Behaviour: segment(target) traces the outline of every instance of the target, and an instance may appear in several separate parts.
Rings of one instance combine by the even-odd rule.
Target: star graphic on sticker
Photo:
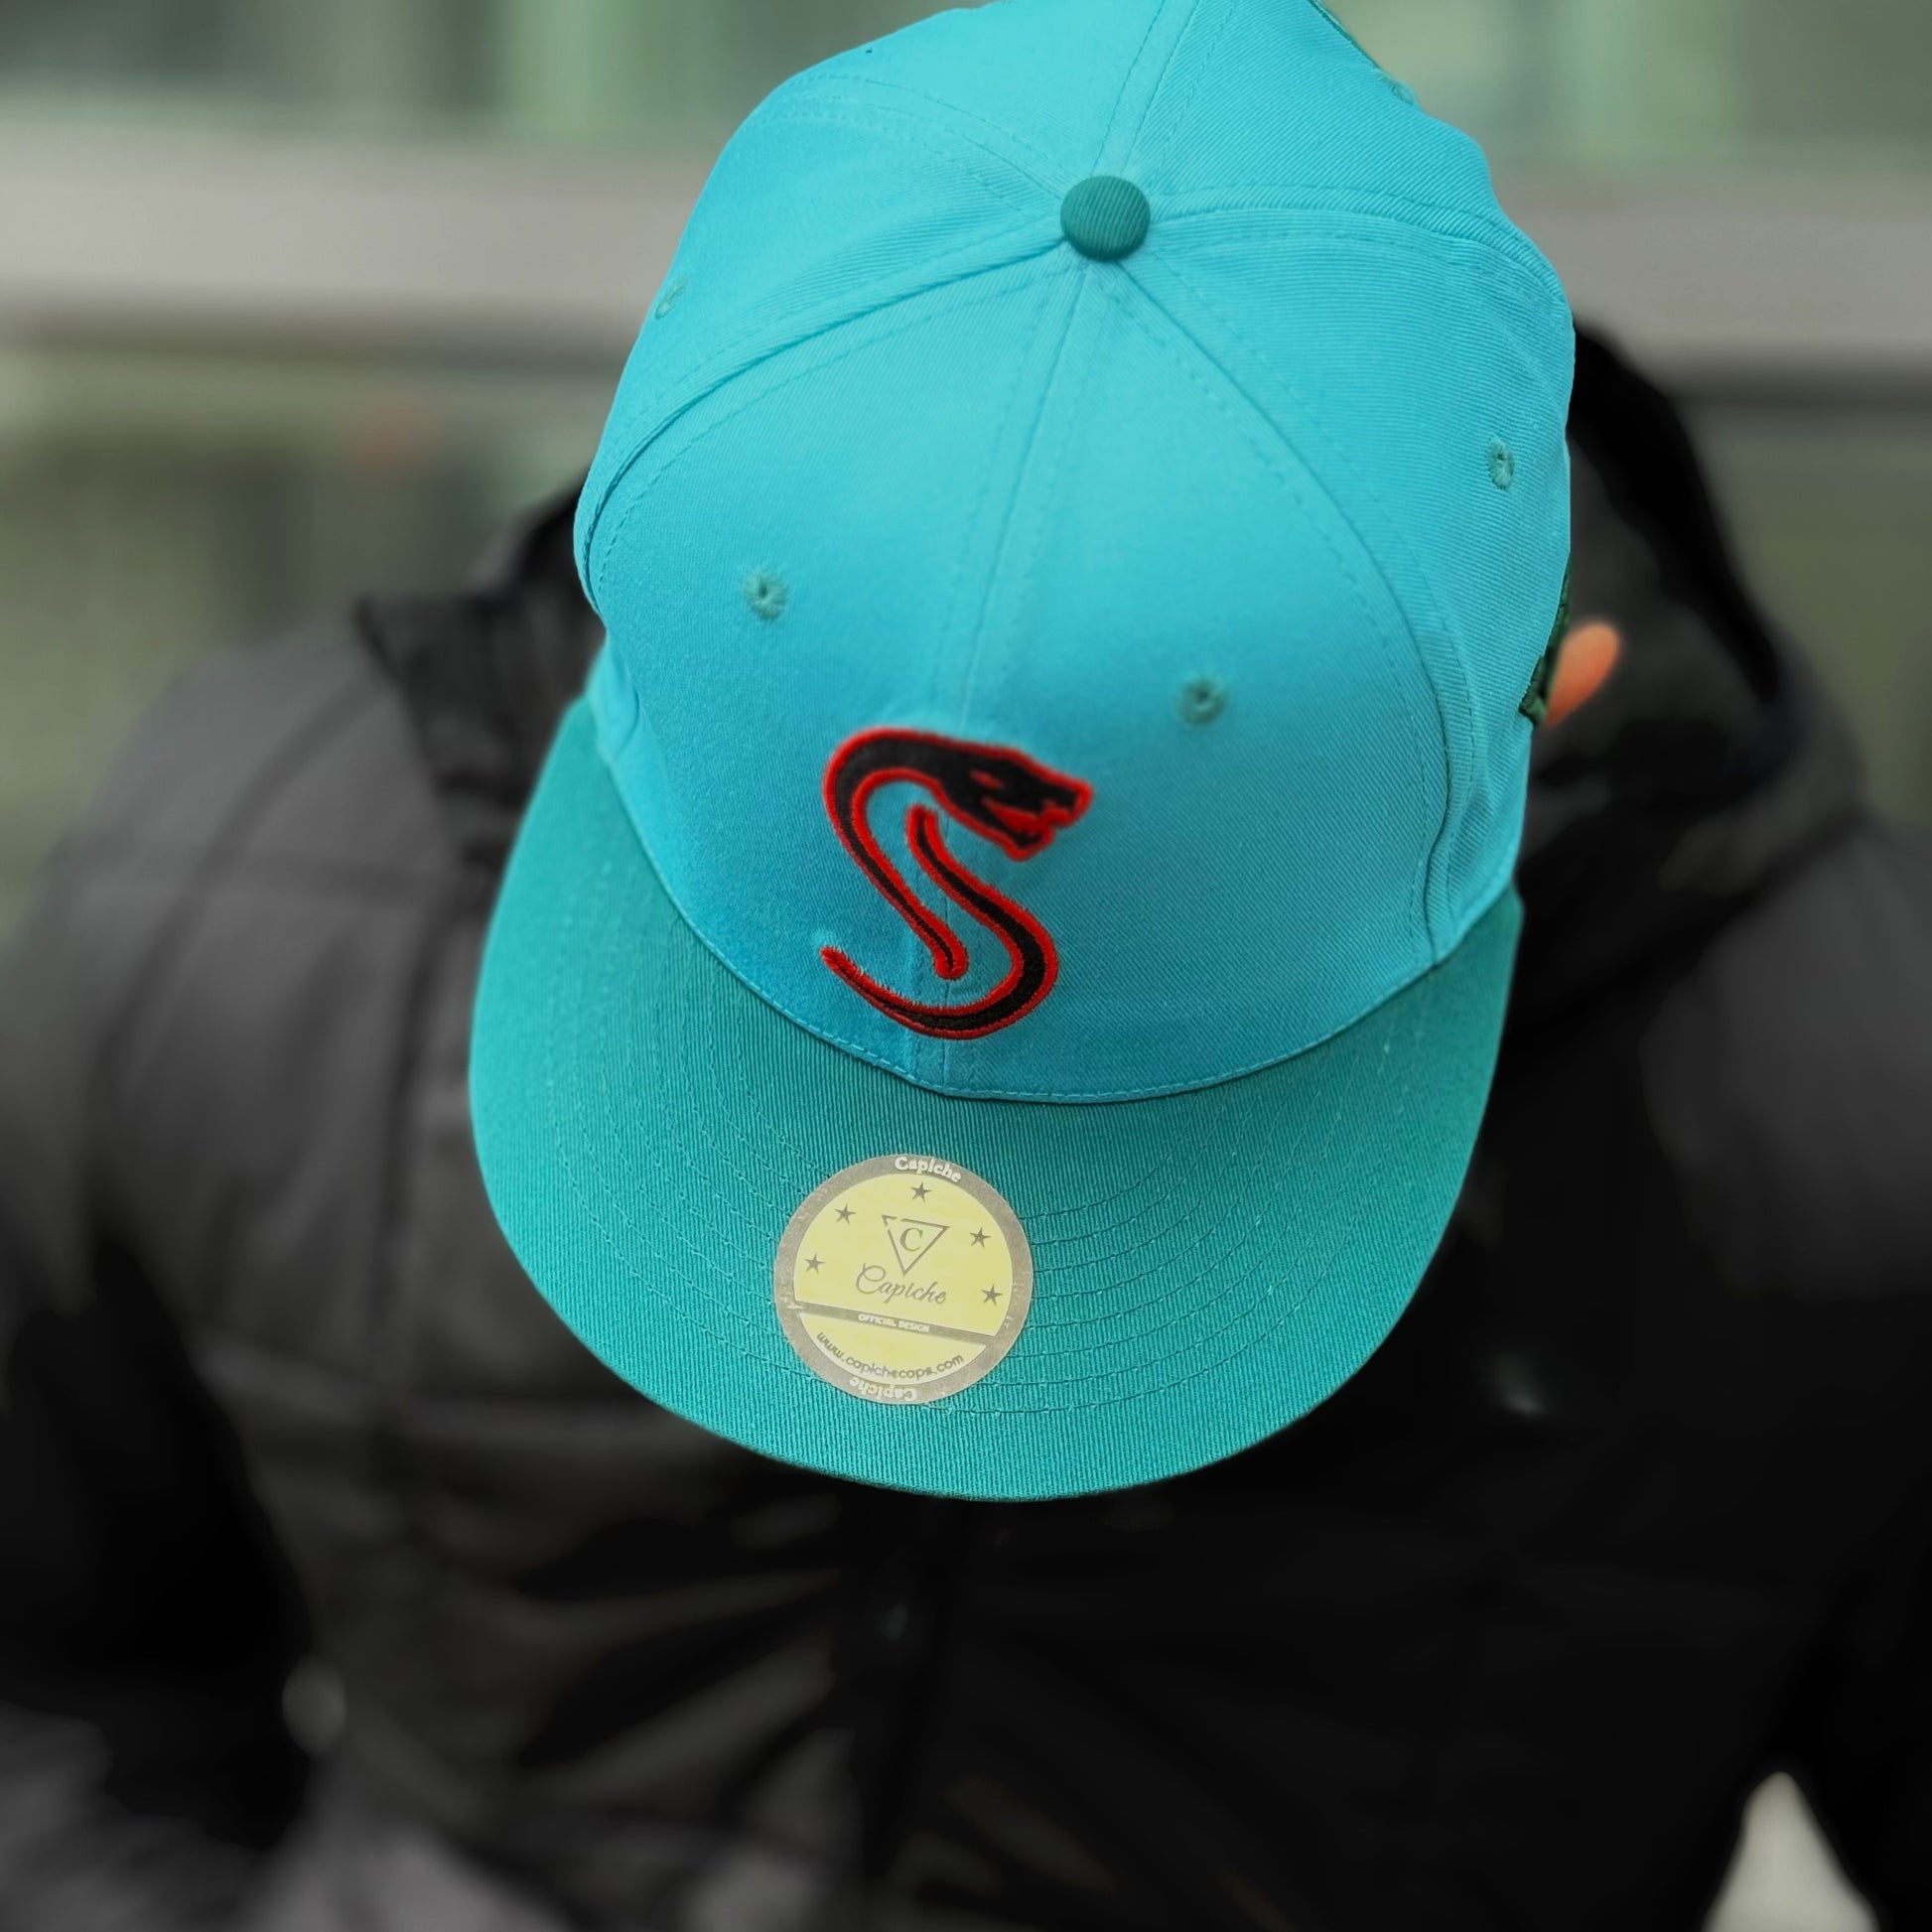
[[[995,1287],[989,1287],[983,1298],[987,1303],[998,1304],[1002,1298],[999,1290]]]
[[[927,1197],[928,1190],[924,1184],[920,1183],[913,1188],[913,1198],[922,1200]]]
[[[853,1217],[853,1210],[849,1207],[842,1206],[837,1211],[837,1219],[841,1222],[850,1222]]]
[[[821,1260],[816,1256],[807,1257],[807,1272],[818,1272],[821,1267]]]
[[[976,1232],[972,1237],[973,1245],[985,1245],[989,1238],[985,1230]]]

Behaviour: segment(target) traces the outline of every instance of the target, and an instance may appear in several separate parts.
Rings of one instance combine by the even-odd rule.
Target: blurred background
[[[0,935],[39,864],[141,712],[184,668],[363,592],[448,584],[515,508],[570,482],[588,461],[612,385],[711,157],[742,113],[794,69],[933,9],[904,0],[0,0]],[[1932,7],[1915,0],[1337,0],[1336,11],[1383,64],[1489,146],[1505,204],[1555,259],[1583,316],[1608,329],[1687,401],[1755,583],[1773,611],[1809,647],[1862,733],[1877,797],[1897,814],[1932,823],[1932,605],[1919,580],[1932,537]],[[1788,1783],[1760,1793],[1722,1932],[1849,1932],[1871,1921],[1841,1884]]]

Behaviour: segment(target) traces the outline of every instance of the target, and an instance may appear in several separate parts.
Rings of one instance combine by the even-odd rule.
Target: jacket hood
[[[1599,338],[1582,334],[1571,425],[1575,527],[1574,614],[1615,623],[1624,654],[1604,689],[1567,721],[1538,735],[1520,882],[1528,913],[1515,1002],[1528,1015],[1557,1009],[1659,952],[1704,936],[1861,812],[1863,778],[1850,735],[1800,655],[1769,625],[1740,580],[1693,443],[1676,408]]]

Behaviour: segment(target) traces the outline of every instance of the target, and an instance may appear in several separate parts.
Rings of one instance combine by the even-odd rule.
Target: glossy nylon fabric
[[[1569,313],[1550,269],[1498,211],[1478,150],[1419,110],[1308,0],[1017,0],[930,21],[802,75],[758,111],[720,162],[626,375],[580,513],[579,561],[612,642],[595,694],[603,742],[629,812],[681,913],[741,980],[823,1039],[940,1092],[1095,1102],[1201,1086],[1283,1061],[1349,1026],[1449,954],[1507,887],[1519,836],[1531,729],[1518,708],[1548,642],[1568,554]],[[1058,985],[1023,1023],[976,1040],[928,1038],[874,1010],[823,963],[833,946],[905,998],[970,1003],[1005,970],[1000,946],[956,913],[974,968],[948,988],[919,937],[848,857],[820,800],[827,762],[857,733],[884,726],[1012,748],[1094,788],[1087,814],[1024,863],[948,820],[959,861],[1041,921],[1059,952]],[[1146,244],[1118,264],[1086,259],[1061,232],[1068,191],[1103,173],[1136,183],[1154,210]],[[906,809],[924,794],[900,786],[874,801],[871,824],[909,879]],[[1226,696],[1214,723],[1189,723],[1181,694],[1205,682]],[[1493,481],[1496,443],[1513,453],[1512,486]],[[782,583],[782,614],[746,587]]]
[[[1447,1224],[1484,1108],[1521,912],[1509,893],[1449,959],[1345,1034],[1283,1067],[1168,1099],[1111,1105],[988,1105],[932,1093],[828,1044],[775,1012],[715,958],[670,903],[614,787],[586,706],[568,720],[521,834],[485,958],[471,1076],[477,1135],[491,1202],[519,1260],[586,1345],[663,1407],[763,1453],[839,1475],[925,1493],[1024,1499],[1129,1486],[1200,1466],[1250,1446],[1317,1405],[1367,1359],[1402,1312]],[[1036,1267],[1032,1316],[1000,1370],[974,1388],[931,1407],[885,1410],[828,1387],[791,1353],[772,1311],[772,1257],[794,1207],[828,1175],[865,1159],[901,1152],[935,1154],[983,1174],[1008,1198],[1028,1233]]]

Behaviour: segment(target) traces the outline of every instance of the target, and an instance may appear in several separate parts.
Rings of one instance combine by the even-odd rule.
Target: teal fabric
[[[1547,642],[1569,552],[1566,423],[1574,334],[1555,275],[1497,208],[1479,150],[1415,107],[1316,6],[1292,0],[1016,0],[933,19],[801,75],[756,113],[719,162],[622,381],[579,513],[579,564],[610,640],[526,840],[498,919],[477,1044],[481,1134],[496,1206],[543,1291],[642,1389],[740,1441],[843,1473],[964,1493],[1046,1493],[1151,1477],[1238,1448],[1307,1409],[1360,1362],[1417,1285],[1466,1158],[1502,1005],[1531,732],[1520,703]],[[769,1306],[770,1253],[790,1208],[844,1164],[919,1145],[988,1173],[1029,1217],[1052,1286],[1021,1346],[978,1387],[931,1410],[882,1415],[815,1382],[789,1354]],[[823,796],[839,749],[880,729],[1004,749],[1091,790],[1078,819],[1031,851],[946,823],[958,862],[1050,934],[1058,979],[1024,1020],[974,1038],[911,1030],[866,999],[826,956],[928,1008],[988,997],[1007,963],[984,931],[939,902],[969,945],[966,977],[942,982],[929,947],[841,843]],[[871,799],[867,824],[908,880],[909,783]],[[641,1246],[638,1227],[673,1205],[696,1246]],[[663,1313],[687,1287],[713,1311],[704,1332]],[[1498,444],[1516,458],[1509,489],[1491,476]]]
[[[1453,955],[1340,1036],[1284,1067],[1161,1101],[1091,1106],[990,1105],[931,1093],[829,1045],[774,1012],[707,949],[670,902],[621,803],[586,710],[569,720],[516,851],[479,996],[472,1098],[489,1194],[518,1257],[583,1341],[648,1396],[691,1421],[775,1457],[862,1480],[947,1496],[1043,1497],[1132,1485],[1193,1468],[1245,1448],[1305,1414],[1362,1365],[1403,1311],[1448,1221],[1477,1129],[1496,1050],[1520,913],[1507,894]],[[1029,1232],[1036,1267],[1033,1315],[1003,1366],[976,1388],[927,1408],[882,1410],[823,1384],[791,1352],[772,1313],[772,1260],[790,1213],[820,1181],[858,1161],[902,1152],[934,1154],[982,1174],[1005,1194]]]
[[[1120,261],[1140,249],[1151,226],[1151,207],[1145,194],[1133,184],[1112,176],[1091,178],[1070,191],[1062,205],[1062,230],[1076,251],[1089,259],[1108,262]]]
[[[1408,104],[1314,6],[1271,0],[1021,0],[930,21],[790,82],[740,132],[703,197],[672,272],[689,292],[640,338],[582,502],[579,559],[612,642],[596,695],[603,738],[630,813],[684,916],[750,986],[823,1038],[948,1093],[1094,1101],[1186,1088],[1287,1059],[1347,1026],[1449,953],[1508,885],[1520,836],[1531,728],[1519,707],[1548,638],[1569,550],[1565,420],[1575,338],[1555,276],[1498,211],[1478,150]],[[1012,747],[1094,787],[1080,825],[1024,863],[974,840],[972,869],[1042,921],[1062,960],[1056,991],[1024,1025],[966,1043],[907,1033],[823,967],[829,944],[893,987],[943,997],[922,942],[850,860],[817,799],[836,748],[878,725]],[[1099,173],[1134,181],[1155,208],[1145,245],[1121,263],[1086,260],[1063,235],[1064,196]],[[760,621],[741,593],[752,569],[775,571],[789,589],[781,621]],[[1219,723],[1184,723],[1181,694],[1204,677],[1227,693]],[[880,801],[874,821],[903,866],[904,795]],[[955,1001],[981,998],[1005,962],[985,945]],[[1488,454],[1499,437],[1518,454],[1515,487],[1495,489]]]

